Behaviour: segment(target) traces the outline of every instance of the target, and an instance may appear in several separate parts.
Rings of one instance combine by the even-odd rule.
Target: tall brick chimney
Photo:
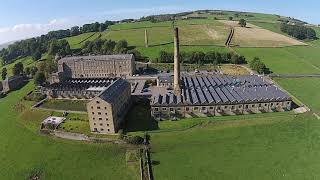
[[[174,94],[177,95],[181,95],[181,91],[180,76],[180,64],[179,41],[179,32],[177,27],[175,28],[174,29]]]
[[[148,32],[146,28],[145,31],[145,47],[148,48],[149,47],[148,42]]]

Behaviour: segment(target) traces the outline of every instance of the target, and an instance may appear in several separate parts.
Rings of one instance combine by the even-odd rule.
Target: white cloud
[[[47,23],[42,24],[38,23],[34,24],[19,24],[15,25],[12,27],[6,27],[0,28],[0,43],[3,43],[15,40],[18,40],[37,36],[41,35],[53,30],[63,29],[70,28],[70,27],[74,22],[71,21],[71,19],[65,18],[63,19],[54,19],[50,21]]]
[[[172,13],[190,10],[181,7],[173,6],[160,6],[162,7],[140,8],[134,8],[116,9],[102,12],[86,14],[86,15],[83,14],[76,17],[71,17],[59,19],[54,19],[47,22],[49,23],[34,23],[18,24],[11,27],[0,27],[0,44],[11,41],[24,39],[39,36],[53,30],[64,29],[70,28],[75,25],[81,25],[85,23],[88,23],[96,21],[115,20],[119,20],[127,18],[138,18],[144,16],[155,14]]]

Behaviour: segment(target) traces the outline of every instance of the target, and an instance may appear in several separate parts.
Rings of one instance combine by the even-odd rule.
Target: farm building
[[[118,79],[110,84],[107,88],[90,101],[87,105],[87,110],[89,118],[90,128],[92,132],[100,133],[104,134],[113,133],[117,133],[123,122],[125,116],[130,107],[131,103],[131,88],[130,84],[126,81],[122,79]]]

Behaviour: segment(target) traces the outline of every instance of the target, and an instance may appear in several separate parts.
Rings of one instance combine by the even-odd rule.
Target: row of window
[[[101,121],[103,120],[103,118],[99,117],[98,120]],[[96,119],[94,116],[93,118],[94,122]],[[107,118],[104,120],[108,121],[108,118]]]
[[[98,128],[94,128],[94,131],[97,132],[98,130]],[[104,131],[104,129],[102,128],[100,128],[100,131]],[[107,129],[108,133],[110,130],[111,129]]]
[[[101,126],[103,126],[103,123],[98,124]],[[97,125],[95,122],[94,125]],[[106,125],[109,126],[109,124]]]
[[[217,106],[217,110],[221,110],[222,108],[227,109],[228,109],[228,106],[220,107],[222,106]],[[270,105],[272,106],[277,105],[275,106],[279,106],[279,103],[271,103]],[[163,111],[167,111],[167,108],[166,107],[162,107],[161,110]],[[199,107],[193,107],[194,112],[195,111],[199,110]],[[201,110],[207,110],[207,107],[201,107]],[[157,112],[159,111],[159,108],[154,108],[154,111]],[[174,108],[169,108],[169,111],[174,112]],[[231,105],[231,109],[233,110],[237,107],[233,105],[232,107]],[[179,107],[175,109],[178,111],[181,111],[181,108]],[[252,104],[251,107],[254,108],[257,106],[254,104]],[[245,105],[245,109],[248,109],[249,107],[249,105]],[[191,109],[188,107],[186,107],[185,110],[188,111]],[[263,105],[262,104],[258,104],[258,107],[263,107]],[[214,107],[210,106],[209,108],[210,110],[214,109]],[[239,105],[238,108],[242,108],[242,105]],[[266,106],[267,108],[268,104],[264,104],[265,108]],[[289,103],[291,102],[287,102],[287,105],[291,104]]]

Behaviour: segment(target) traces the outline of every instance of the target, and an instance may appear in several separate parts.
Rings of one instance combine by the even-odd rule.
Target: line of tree
[[[70,29],[65,30],[49,31],[46,35],[42,35],[38,37],[22,40],[8,46],[8,48],[2,49],[0,52],[0,58],[2,58],[2,64],[5,65],[13,62],[17,58],[21,57],[32,56],[35,61],[41,58],[41,54],[46,53],[49,49],[51,42],[55,40],[78,35],[83,33],[92,32],[101,32],[107,29],[109,26],[115,23],[112,21],[107,21],[103,23],[96,22],[89,24],[85,24],[81,27],[75,26]]]
[[[300,40],[304,40],[306,39],[313,40],[317,39],[316,33],[315,30],[309,27],[304,26],[300,25],[292,25],[284,23],[281,23],[280,30],[281,28],[281,31]]]
[[[205,53],[201,51],[195,51],[191,52],[181,52],[180,55],[181,60],[183,63],[198,64],[200,65],[205,64],[211,64],[215,65],[222,64],[229,64],[227,63],[236,64],[243,64],[247,63],[245,57],[234,53],[227,53],[213,52],[209,52]],[[173,63],[174,57],[172,52],[160,51],[159,56],[157,59],[157,62],[164,63]]]
[[[260,74],[269,74],[270,72],[270,71],[266,66],[258,57],[253,57],[255,58],[251,61],[250,61],[249,65],[251,69],[259,73]]]

